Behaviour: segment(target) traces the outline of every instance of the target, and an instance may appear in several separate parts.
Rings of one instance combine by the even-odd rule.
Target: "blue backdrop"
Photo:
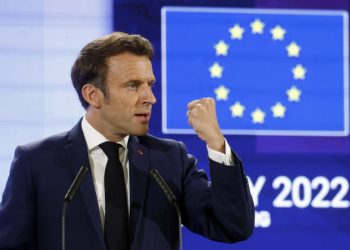
[[[2,96],[0,102],[0,194],[7,177],[15,146],[48,136],[71,128],[84,113],[69,79],[70,68],[81,47],[92,39],[116,30],[142,34],[150,39],[154,45],[156,53],[153,63],[157,83],[154,91],[159,102],[154,108],[150,132],[161,137],[169,137],[185,142],[190,152],[199,159],[199,166],[207,170],[207,155],[204,143],[187,127],[183,130],[175,130],[177,125],[185,126],[185,102],[195,97],[188,86],[193,85],[198,94],[211,96],[217,100],[220,121],[225,128],[226,138],[243,160],[249,180],[256,207],[256,227],[253,236],[245,242],[231,245],[209,241],[184,229],[184,249],[273,249],[297,249],[344,250],[350,247],[350,211],[349,207],[350,149],[348,130],[348,49],[348,21],[343,21],[350,4],[346,0],[318,1],[292,0],[191,0],[154,1],[146,0],[97,0],[55,1],[33,0],[0,1],[0,66],[1,70],[0,89]],[[192,58],[178,57],[193,73],[176,73],[180,68],[176,64],[170,67],[173,60],[162,66],[165,42],[162,42],[161,11],[162,6],[230,8],[229,21],[220,29],[210,30],[216,34],[201,38],[191,29],[198,24],[198,17],[183,23],[176,19],[184,16],[172,16],[175,26],[169,26],[170,34],[179,45],[197,42],[191,53],[183,47],[168,43]],[[304,17],[283,22],[275,16],[289,18],[288,12],[295,9],[305,10]],[[250,24],[258,18],[265,26],[263,34],[252,32]],[[274,40],[270,32],[278,25],[286,31],[282,40]],[[323,18],[310,17],[310,10],[335,11]],[[310,128],[295,130],[283,126],[290,126],[290,120]],[[260,9],[277,9],[276,16],[263,14]],[[220,70],[210,68],[216,63],[224,68],[219,79]],[[169,107],[169,112],[175,112],[171,117],[162,115]],[[172,72],[174,78],[167,78],[164,70]],[[201,16],[203,22],[212,22],[212,18]],[[269,81],[259,81],[248,83],[250,79],[269,79]],[[252,114],[258,107],[265,115],[257,112],[253,119]],[[241,15],[236,8],[243,8],[247,14]],[[263,60],[267,58],[276,58],[279,63]],[[270,70],[277,67],[286,74]],[[221,16],[215,16],[217,23],[221,23]],[[240,115],[240,104],[244,106],[245,110]],[[194,66],[202,67],[201,71],[194,71]],[[291,95],[285,93],[295,85]],[[245,64],[254,66],[248,72]],[[300,64],[296,74],[291,71]],[[240,28],[245,29],[240,40]],[[229,46],[226,56],[224,43]],[[215,46],[220,43],[219,55]],[[202,25],[204,32],[211,29]],[[310,109],[303,109],[307,102]],[[176,90],[186,81],[182,89]],[[177,119],[167,121],[165,117]],[[173,104],[177,109],[171,111]]]
[[[328,1],[274,1],[270,0],[226,1],[129,1],[114,0],[114,30],[141,34],[149,38],[154,45],[156,53],[153,63],[157,83],[155,92],[158,102],[154,108],[150,132],[158,136],[174,138],[185,142],[190,152],[199,159],[199,166],[206,169],[207,157],[205,146],[186,124],[185,105],[190,99],[206,95],[217,99],[220,121],[225,129],[227,140],[243,160],[249,178],[256,209],[256,225],[254,235],[247,241],[233,245],[211,242],[184,229],[184,249],[267,249],[271,250],[294,249],[344,250],[350,247],[350,210],[349,205],[350,152],[348,130],[348,44],[348,22],[347,18],[348,0]],[[161,10],[163,6],[234,8],[227,12],[237,12],[237,8],[243,8],[255,15],[242,18],[238,15],[225,17],[233,20],[220,30],[214,23],[222,23],[222,16],[212,15],[211,17],[189,12],[184,15],[168,15],[166,39],[162,41]],[[262,89],[255,84],[247,85],[248,79],[269,79],[269,83],[276,79],[269,69],[283,66],[288,74],[277,74],[277,79],[282,82],[277,96],[273,91],[275,85]],[[254,40],[249,25],[256,18],[266,23],[266,32],[260,36],[260,45]],[[266,34],[278,24],[287,31],[283,41],[275,41]],[[244,117],[234,116],[227,110],[237,101],[246,107]],[[245,29],[244,39],[233,39],[227,31],[236,24]],[[226,57],[215,54],[214,46],[222,40],[230,48]],[[262,122],[257,116],[255,124],[251,114],[260,102],[268,108],[260,107],[266,114]],[[310,14],[310,10],[338,10],[334,14],[318,17]],[[298,19],[287,15],[291,9],[308,10]],[[283,19],[256,11],[262,8],[277,9],[276,13]],[[268,110],[277,104],[276,99],[287,110],[275,113]],[[277,62],[264,61],[265,54],[277,52]],[[220,70],[211,72],[210,68],[216,62],[224,68],[220,79]],[[252,67],[246,72],[245,62],[249,64],[261,63],[263,68]],[[285,93],[293,86],[301,91],[301,95]],[[291,71],[299,64],[307,71],[296,73]],[[215,92],[222,85],[230,91],[225,101],[227,91]],[[294,49],[285,50],[294,41]],[[212,31],[199,37],[198,32]],[[170,58],[164,57],[165,52]],[[301,48],[299,52],[295,45]]]

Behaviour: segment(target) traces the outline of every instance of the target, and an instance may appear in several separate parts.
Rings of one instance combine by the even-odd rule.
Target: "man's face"
[[[147,133],[149,121],[151,116],[152,105],[156,103],[156,100],[152,90],[155,79],[150,60],[145,56],[139,56],[128,53],[124,53],[119,55],[111,57],[107,60],[108,69],[106,78],[107,90],[107,96],[103,95],[100,110],[100,132],[110,139],[117,139],[129,135],[143,135]]]

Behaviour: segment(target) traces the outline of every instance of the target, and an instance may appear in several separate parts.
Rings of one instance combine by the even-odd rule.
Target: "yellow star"
[[[231,32],[231,37],[232,39],[236,39],[241,40],[243,36],[244,30],[239,24],[235,24],[232,28],[229,29],[230,34]]]
[[[219,55],[217,56],[221,55],[226,56],[228,51],[229,46],[222,40],[221,40],[214,46],[216,51],[216,55]]]
[[[211,76],[211,78],[220,78],[222,77],[223,67],[221,67],[216,61],[209,69]]]
[[[255,19],[254,22],[250,23],[250,26],[253,34],[263,34],[263,30],[265,26],[265,24],[258,19]]]
[[[294,42],[291,42],[286,48],[288,52],[288,57],[299,57],[300,51],[301,49],[299,45]]]
[[[243,113],[245,109],[245,105],[244,107],[240,102],[235,102],[234,105],[230,106],[231,114],[234,117],[243,117]]]
[[[216,95],[216,99],[219,100],[226,100],[228,99],[228,95],[230,91],[229,89],[222,85],[219,86],[219,87],[214,90],[214,91]]]
[[[292,69],[293,77],[293,78],[297,80],[297,79],[301,79],[301,80],[305,79],[305,75],[307,71],[301,64],[297,64],[299,65],[296,65],[296,67]]]
[[[275,40],[281,40],[281,42],[284,38],[284,36],[286,32],[285,28],[284,30],[280,25],[275,26],[272,30],[271,28],[270,32],[272,33],[272,39]]]
[[[288,100],[291,102],[299,102],[300,98],[300,97],[302,93],[299,89],[294,86],[291,87],[291,88],[286,91],[286,92],[288,96]]]
[[[265,117],[265,113],[259,108],[255,109],[251,114],[253,121],[254,124],[258,123],[263,124],[264,122]]]
[[[286,108],[287,107],[283,106],[280,102],[278,102],[273,106],[271,108],[272,113],[273,111],[273,117],[278,118],[283,118],[285,116]]]

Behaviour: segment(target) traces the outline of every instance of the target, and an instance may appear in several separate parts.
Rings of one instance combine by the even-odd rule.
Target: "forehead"
[[[113,56],[107,59],[106,63],[108,68],[106,78],[106,84],[109,86],[125,86],[131,82],[148,83],[147,84],[155,82],[155,78],[153,73],[152,66],[151,62],[147,56],[140,56],[129,53],[125,53],[119,55]]]
[[[114,56],[113,56],[107,59],[106,63],[108,67],[108,75],[119,74],[141,74],[147,76],[153,75],[152,65],[151,62],[147,56],[140,56],[129,53],[124,53]]]

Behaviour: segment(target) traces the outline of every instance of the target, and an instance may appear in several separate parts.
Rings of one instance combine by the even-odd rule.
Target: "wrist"
[[[220,137],[213,139],[209,141],[209,140],[206,142],[208,147],[213,150],[223,153],[225,153],[225,139],[222,134]]]

